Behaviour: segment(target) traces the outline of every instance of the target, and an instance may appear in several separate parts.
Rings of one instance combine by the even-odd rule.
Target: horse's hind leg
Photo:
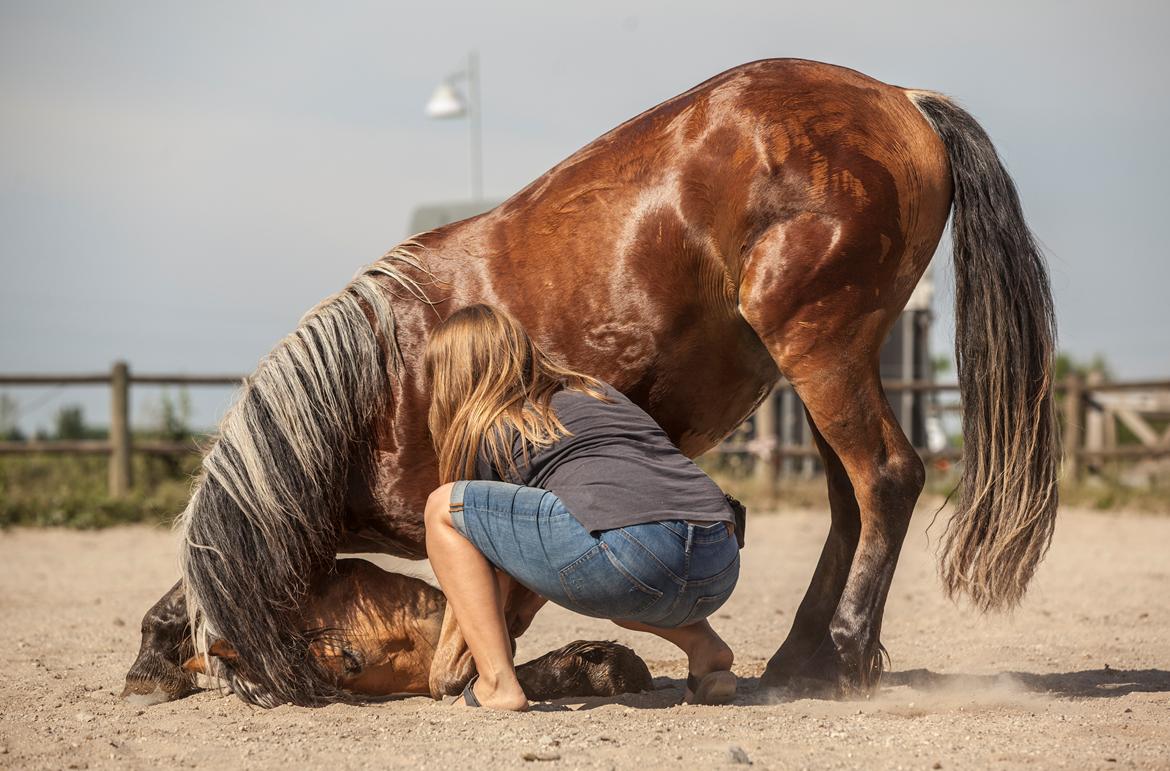
[[[898,425],[881,388],[878,361],[881,342],[907,298],[929,254],[915,254],[916,265],[899,267],[903,256],[876,247],[870,235],[833,218],[809,214],[776,226],[754,248],[741,284],[740,308],[804,403],[812,421],[820,433],[836,499],[834,530],[810,592],[826,594],[806,600],[804,619],[788,651],[778,652],[768,678],[776,683],[795,668],[804,676],[833,681],[844,692],[875,687],[881,664],[880,628],[886,597],[915,502],[923,484],[923,465]],[[850,541],[851,506],[845,494],[846,480],[853,490],[858,514],[855,548],[842,589],[818,648],[810,661],[795,663],[810,647],[836,594]],[[833,455],[841,469],[834,473]]]
[[[820,679],[835,680],[841,692],[875,689],[882,670],[880,632],[886,599],[909,522],[924,480],[923,464],[904,435],[882,391],[875,363],[853,377],[843,377],[836,381],[807,380],[797,389],[828,443],[837,454],[852,483],[860,512],[860,534],[845,586],[829,625],[828,636],[802,674]]]
[[[776,687],[789,685],[793,678],[802,674],[805,666],[828,637],[830,623],[845,587],[860,534],[860,513],[852,485],[840,460],[808,415],[813,438],[823,459],[831,513],[831,526],[812,580],[798,609],[788,636],[769,662],[762,681],[765,686]]]

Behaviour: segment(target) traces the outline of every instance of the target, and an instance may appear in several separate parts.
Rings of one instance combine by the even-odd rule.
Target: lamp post
[[[426,106],[427,117],[439,119],[449,119],[465,117],[469,118],[471,192],[474,200],[481,200],[483,195],[481,103],[478,64],[478,54],[472,50],[468,55],[465,68],[451,74],[437,86]],[[459,80],[466,80],[468,95],[466,100],[455,86]]]

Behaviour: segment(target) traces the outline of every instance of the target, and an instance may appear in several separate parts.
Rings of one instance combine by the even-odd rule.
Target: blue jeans
[[[676,628],[707,618],[727,600],[738,581],[739,549],[727,524],[698,525],[679,520],[653,522],[591,533],[579,523],[552,491],[500,482],[476,480],[455,482],[451,495],[451,512],[454,525],[492,564],[544,598],[573,611],[600,618],[637,621],[657,627]]]

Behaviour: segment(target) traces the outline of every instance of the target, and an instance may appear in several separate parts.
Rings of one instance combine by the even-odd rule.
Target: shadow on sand
[[[1114,698],[1133,693],[1155,693],[1170,692],[1170,671],[1157,669],[1121,670],[1106,668],[1060,673],[1005,672],[993,675],[949,674],[922,669],[888,672],[883,676],[882,689],[905,687],[925,693],[944,694],[970,694],[982,692],[1021,691],[1063,698]],[[544,710],[564,709],[566,705],[585,710],[615,704],[635,709],[663,709],[679,704],[685,683],[680,679],[656,677],[653,691],[609,697],[567,698],[542,706]],[[810,698],[834,701],[826,692],[814,694],[806,690],[796,692],[760,688],[759,678],[740,678],[737,698],[730,706],[740,707],[776,704]]]
[[[1119,670],[1106,667],[1101,669],[1042,674],[1022,672],[1008,672],[992,675],[948,674],[919,669],[887,673],[883,678],[883,686],[905,686],[922,691],[947,691],[991,689],[1011,684],[1031,692],[1071,698],[1117,697],[1136,692],[1170,692],[1170,671],[1156,669],[1134,670]]]

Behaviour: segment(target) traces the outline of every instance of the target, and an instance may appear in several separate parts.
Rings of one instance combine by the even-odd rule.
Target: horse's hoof
[[[770,690],[787,688],[792,679],[798,675],[796,670],[787,666],[775,666],[770,661],[760,679],[759,687]]]
[[[127,678],[124,689],[120,697],[128,703],[137,706],[145,707],[176,700],[188,695],[194,691],[187,682],[176,682]]]
[[[767,689],[782,691],[795,698],[808,698],[845,700],[870,697],[875,689],[867,686],[857,672],[857,668],[848,666],[835,648],[826,644],[821,646],[815,654],[795,669],[789,668],[769,667],[761,679],[761,686]]]
[[[644,661],[631,649],[611,641],[576,641],[517,668],[517,675],[528,697],[536,701],[576,696],[612,696],[649,690],[653,687],[652,677]]]

